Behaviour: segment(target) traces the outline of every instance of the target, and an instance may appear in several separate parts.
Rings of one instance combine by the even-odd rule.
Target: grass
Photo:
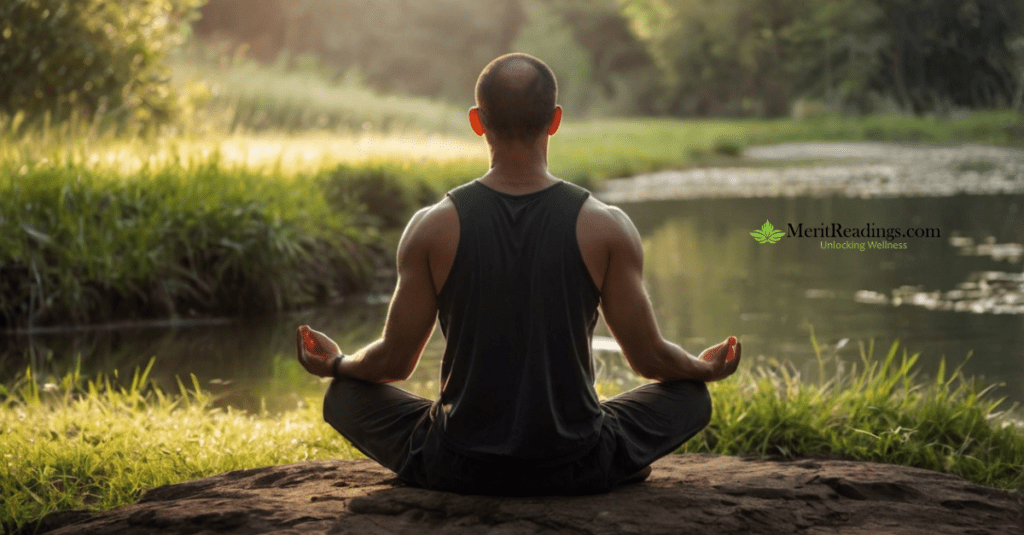
[[[736,158],[746,146],[792,142],[855,141],[879,141],[914,144],[954,144],[966,142],[1018,146],[1024,141],[1024,119],[1017,111],[977,112],[964,119],[886,115],[862,117],[819,117],[811,119],[745,120],[692,120],[662,119],[600,120],[583,123],[568,123],[551,139],[549,160],[554,173],[569,179],[596,186],[604,179],[629,176],[658,170],[713,165],[736,165],[742,161]]]
[[[319,405],[311,402],[300,408],[270,417],[210,407],[210,398],[201,391],[193,375],[191,388],[179,382],[180,392],[173,394],[163,392],[148,382],[148,368],[129,377],[109,376],[86,381],[74,370],[55,383],[41,383],[29,370],[6,397],[0,412],[0,448],[5,454],[0,466],[0,526],[5,532],[33,523],[50,512],[84,507],[99,510],[135,502],[146,488],[188,480],[229,470],[286,463],[309,459],[354,458],[359,454],[322,421]]]
[[[824,358],[812,335],[812,343],[818,359],[820,376],[832,379],[815,383],[805,382],[789,364],[776,362],[756,369],[740,381],[724,381],[710,386],[716,403],[714,417],[706,432],[684,445],[683,452],[708,451],[729,455],[748,454],[763,456],[838,458],[899,464],[954,474],[983,485],[1024,492],[1024,428],[1015,414],[1017,406],[998,411],[1004,400],[991,398],[995,385],[985,386],[963,375],[959,368],[948,374],[944,361],[931,381],[918,380],[917,355],[909,355],[894,343],[882,359],[875,358],[873,344],[861,345],[861,362],[850,365],[835,358]]]
[[[250,414],[213,406],[193,375],[190,388],[179,382],[179,393],[165,393],[148,381],[148,368],[122,378],[117,373],[88,380],[75,371],[49,380],[34,376],[32,369],[0,392],[0,451],[8,452],[0,466],[0,524],[9,530],[36,522],[50,512],[82,508],[100,510],[135,502],[145,489],[231,470],[317,459],[362,457],[322,421],[317,397],[308,396],[300,408],[277,414]],[[1024,429],[1010,419],[1010,411],[997,411],[1000,401],[991,397],[991,389],[963,376],[959,369],[947,374],[943,366],[931,381],[919,381],[915,358],[892,346],[881,360],[874,357],[872,345],[862,346],[861,362],[854,366],[823,354],[811,336],[825,383],[802,380],[787,364],[774,363],[743,370],[734,378],[710,385],[716,410],[708,428],[681,448],[682,452],[795,457],[825,457],[894,463],[952,473],[983,485],[1024,492]],[[597,389],[604,395],[615,395],[617,386],[601,384]],[[306,377],[307,392],[322,388],[316,380]]]
[[[382,95],[370,89],[353,75],[340,78],[329,76],[314,66],[289,70],[278,65],[266,66],[244,58],[206,57],[198,49],[180,54],[171,62],[172,76],[177,85],[201,105],[190,118],[193,123],[213,124],[222,130],[255,132],[264,131],[299,133],[314,130],[329,130],[334,132],[395,134],[407,132],[459,133],[465,123],[465,111],[447,103],[418,97]]]
[[[200,163],[144,169],[129,175],[72,166],[37,165],[19,170],[0,165],[0,326],[19,327],[59,323],[87,323],[127,317],[187,317],[195,315],[252,313],[293,308],[335,300],[341,295],[366,286],[373,275],[377,234],[373,222],[362,216],[362,208],[340,199],[333,207],[318,191],[315,177],[292,178],[225,166],[215,158]]]

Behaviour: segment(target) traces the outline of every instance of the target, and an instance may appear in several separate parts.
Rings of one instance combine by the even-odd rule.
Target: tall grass
[[[331,206],[320,193],[313,177],[292,178],[224,166],[214,157],[204,162],[140,170],[127,176],[82,167],[38,165],[16,169],[0,164],[0,326],[25,327],[49,323],[86,323],[126,317],[188,317],[192,315],[255,313],[331,301],[348,292],[366,286],[373,276],[376,230],[362,218],[359,205]]]
[[[353,458],[361,456],[322,420],[317,396],[308,396],[300,408],[273,415],[263,411],[252,414],[214,407],[194,376],[189,387],[179,382],[179,393],[164,392],[148,381],[148,367],[128,377],[114,374],[85,380],[76,369],[59,378],[39,378],[31,368],[0,392],[0,451],[6,452],[0,466],[0,524],[9,528],[35,522],[49,512],[77,508],[104,509],[134,502],[146,488],[207,476],[229,470],[325,458]],[[991,389],[963,375],[959,368],[948,374],[943,365],[931,380],[920,378],[915,355],[908,355],[893,344],[882,359],[875,358],[873,345],[862,346],[861,362],[853,364],[825,355],[813,340],[824,382],[804,380],[786,363],[773,362],[744,368],[736,377],[710,385],[715,411],[709,427],[682,447],[682,452],[710,452],[719,454],[800,457],[811,456],[896,463],[956,474],[979,484],[1024,492],[1024,429],[1011,418],[1013,408],[999,411],[1000,400],[991,398]],[[317,381],[305,375],[299,391],[308,393],[323,389]],[[604,396],[614,395],[621,387],[601,383],[597,388]]]
[[[980,484],[1024,492],[1024,431],[1015,406],[998,410],[1004,400],[991,398],[995,385],[985,386],[963,375],[959,367],[949,374],[943,361],[932,380],[921,380],[915,364],[919,356],[906,354],[894,343],[880,360],[874,356],[874,344],[861,345],[861,361],[850,365],[835,357],[825,358],[812,333],[812,343],[818,359],[820,376],[831,378],[816,383],[803,380],[790,364],[775,362],[757,367],[740,381],[724,381],[710,385],[715,404],[714,418],[704,433],[683,446],[683,451],[711,451],[716,453],[793,457],[817,456],[893,463],[955,474]]]
[[[410,132],[460,133],[465,123],[465,111],[447,103],[420,97],[381,95],[360,82],[357,76],[330,77],[314,67],[287,69],[280,65],[266,66],[241,58],[205,58],[197,50],[171,61],[174,81],[202,104],[194,117],[197,121],[214,122],[222,129],[230,131],[269,131],[294,133],[315,130],[356,133],[371,132],[386,134]]]
[[[0,528],[7,531],[31,524],[53,511],[86,508],[100,510],[135,502],[146,488],[184,481],[230,470],[280,464],[310,459],[353,458],[361,455],[323,422],[319,405],[311,400],[302,407],[276,415],[240,413],[231,409],[212,409],[210,396],[201,391],[193,375],[189,387],[179,381],[179,393],[162,392],[148,381],[148,368],[129,377],[107,376],[86,380],[74,370],[55,383],[43,382],[27,370],[24,377],[0,397],[5,398],[0,409],[0,451],[4,452],[0,467]]]

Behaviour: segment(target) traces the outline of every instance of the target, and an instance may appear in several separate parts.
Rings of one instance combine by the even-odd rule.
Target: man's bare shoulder
[[[603,202],[591,195],[586,201],[581,209],[578,224],[580,230],[585,232],[589,235],[606,239],[615,240],[628,239],[636,233],[635,227],[626,213],[621,209]]]
[[[420,209],[413,215],[409,222],[407,231],[414,231],[415,234],[429,235],[435,231],[442,231],[446,229],[450,229],[453,224],[457,229],[458,217],[458,213],[454,204],[448,196],[438,202]]]
[[[458,213],[454,204],[448,196],[432,205],[420,209],[413,215],[408,224],[402,238],[405,247],[433,249],[438,247],[445,248],[454,241],[457,242],[459,231],[459,222]]]

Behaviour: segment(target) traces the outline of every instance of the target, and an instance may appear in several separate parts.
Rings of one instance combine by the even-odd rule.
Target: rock
[[[157,488],[146,493],[138,504],[90,516],[68,511],[44,519],[43,532],[56,534],[275,533],[392,534],[414,533],[485,534],[575,533],[584,534],[731,534],[837,533],[842,534],[1024,534],[1024,500],[1020,494],[978,486],[956,476],[896,465],[832,460],[779,461],[698,454],[672,455],[655,463],[649,480],[595,496],[510,498],[470,496],[405,487],[390,472],[370,461],[319,461],[230,472],[200,480]]]

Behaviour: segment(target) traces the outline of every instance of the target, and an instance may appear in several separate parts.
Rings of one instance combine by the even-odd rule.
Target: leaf
[[[769,236],[773,231],[774,229],[771,223],[770,223],[767,219],[765,223],[762,227],[761,230],[765,236]]]
[[[785,232],[776,230],[770,234],[766,237],[769,242],[774,243],[778,241],[785,236]]]
[[[767,238],[762,231],[758,230],[750,233],[759,243],[765,243],[767,239]]]
[[[46,244],[50,244],[52,241],[51,237],[42,231],[33,226],[26,222],[23,222],[21,225],[22,229],[32,238],[41,243]]]

